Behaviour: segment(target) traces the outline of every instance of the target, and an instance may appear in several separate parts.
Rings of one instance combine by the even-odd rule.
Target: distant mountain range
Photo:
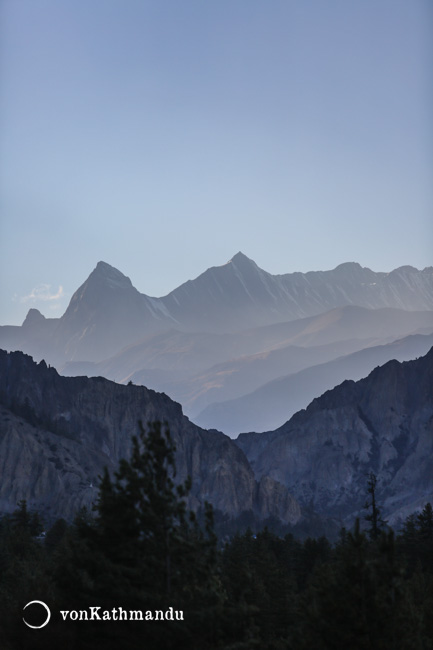
[[[9,350],[22,350],[38,360],[44,359],[65,375],[103,376],[117,381],[139,383],[164,392],[182,403],[187,415],[208,427],[219,428],[232,435],[250,429],[269,429],[285,421],[296,410],[305,406],[311,398],[320,394],[301,390],[304,374],[311,368],[310,376],[323,376],[323,381],[309,383],[318,390],[330,389],[343,378],[359,378],[360,366],[367,372],[394,352],[380,350],[383,346],[408,336],[433,333],[433,267],[419,271],[407,265],[388,273],[376,273],[355,263],[342,264],[332,271],[271,275],[239,252],[226,265],[210,268],[194,280],[185,283],[163,298],[153,298],[138,292],[127,277],[106,263],[100,261],[83,285],[75,292],[65,313],[58,319],[45,319],[36,308],[30,310],[22,326],[0,326],[0,347]],[[371,347],[361,366],[353,355],[344,365],[347,377],[333,371],[328,373],[321,366],[341,357],[358,352]],[[284,398],[283,381],[299,382],[288,400]],[[262,396],[270,392],[274,394],[271,401]]]
[[[376,273],[355,263],[342,264],[331,271],[287,274],[275,276],[264,271],[242,253],[238,253],[226,265],[210,268],[194,280],[186,282],[163,298],[152,298],[138,292],[129,279],[116,269],[103,262],[99,262],[84,284],[75,292],[65,313],[60,319],[46,319],[36,310],[31,310],[22,327],[3,326],[0,332],[0,344],[4,347],[6,339],[21,346],[34,345],[55,361],[78,360],[100,361],[114,354],[122,348],[152,334],[173,328],[181,331],[225,333],[317,315],[345,305],[354,305],[372,309],[388,307],[413,311],[433,310],[433,267],[419,271],[409,266],[401,267],[389,273]]]

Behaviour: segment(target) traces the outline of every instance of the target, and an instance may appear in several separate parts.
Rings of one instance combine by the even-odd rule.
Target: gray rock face
[[[71,517],[76,509],[83,505],[91,506],[97,495],[98,478],[105,464],[111,470],[115,470],[121,457],[129,457],[131,436],[138,433],[138,421],[167,420],[176,446],[177,481],[182,482],[189,475],[193,479],[189,505],[195,509],[206,500],[222,511],[234,516],[245,510],[252,510],[265,518],[272,514],[288,522],[295,522],[300,516],[299,506],[283,486],[272,479],[257,484],[250,466],[243,452],[226,436],[217,432],[208,432],[193,425],[183,414],[180,406],[164,395],[139,386],[122,386],[102,378],[61,377],[54,368],[48,368],[43,361],[37,365],[31,358],[21,352],[7,353],[0,350],[0,510],[12,510],[23,497],[50,516]]]
[[[433,347],[426,356],[416,360],[402,363],[391,361],[373,371],[368,377],[357,382],[347,381],[313,401],[307,409],[296,414],[285,424],[274,432],[241,434],[236,442],[249,459],[257,478],[269,476],[283,483],[302,505],[311,504],[319,514],[336,517],[343,522],[352,522],[355,516],[364,514],[362,508],[365,501],[367,476],[372,470],[378,478],[378,498],[387,519],[393,523],[433,499]]]

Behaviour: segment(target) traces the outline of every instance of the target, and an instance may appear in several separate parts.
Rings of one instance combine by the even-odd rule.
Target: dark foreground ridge
[[[300,517],[299,506],[282,485],[265,475],[258,483],[244,454],[230,438],[218,432],[209,432],[194,425],[183,415],[181,406],[165,395],[140,386],[124,386],[102,378],[62,377],[43,361],[37,364],[28,356],[20,352],[0,352],[0,456],[1,460],[0,511],[10,512],[22,498],[50,517],[72,517],[81,506],[91,507],[96,498],[99,476],[106,465],[112,472],[120,460],[128,456],[131,448],[131,437],[137,433],[139,421],[167,421],[176,447],[176,479],[180,484],[189,476],[193,479],[188,505],[197,510],[207,499],[216,509],[234,517],[245,511],[252,511],[260,520],[273,516],[287,523],[295,523]]]

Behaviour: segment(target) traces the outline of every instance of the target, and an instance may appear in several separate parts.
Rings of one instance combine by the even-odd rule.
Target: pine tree
[[[421,625],[412,596],[403,578],[403,571],[396,558],[393,532],[382,532],[378,542],[369,541],[365,533],[361,533],[358,520],[354,532],[346,535],[343,543],[336,548],[336,562],[323,564],[316,572],[302,597],[299,616],[300,622],[293,645],[300,650],[332,650],[336,648],[348,648],[355,650],[424,650],[421,640]]]
[[[37,537],[43,531],[43,524],[40,516],[37,511],[29,511],[27,505],[26,499],[23,499],[18,502],[16,510],[10,515],[10,520],[13,528],[27,533],[32,537]]]
[[[377,504],[376,492],[377,478],[375,474],[372,471],[369,475],[367,486],[367,492],[369,496],[364,506],[365,509],[369,510],[368,514],[365,516],[365,520],[371,523],[368,533],[371,539],[377,540],[381,531],[387,523],[381,516],[381,512]]]
[[[427,503],[420,514],[417,517],[417,521],[421,537],[426,540],[433,541],[433,509],[431,503]]]
[[[58,567],[57,576],[68,600],[75,599],[81,609],[84,603],[96,603],[109,609],[121,605],[124,609],[165,610],[169,607],[184,611],[185,621],[181,624],[160,622],[156,625],[141,626],[135,631],[134,624],[113,626],[110,639],[91,638],[95,648],[99,642],[106,647],[141,647],[144,640],[153,648],[207,648],[211,639],[219,638],[219,609],[222,605],[222,594],[216,567],[216,539],[212,532],[212,514],[210,506],[206,507],[206,530],[202,531],[198,525],[194,513],[188,511],[185,502],[190,485],[190,479],[179,485],[175,486],[175,448],[168,427],[155,422],[148,425],[147,430],[139,423],[139,435],[132,439],[132,451],[130,460],[122,460],[113,478],[105,471],[101,479],[95,517],[92,521],[84,514],[76,520],[69,537],[68,547]],[[139,642],[135,634],[142,634]]]
[[[433,509],[431,504],[427,503],[420,514],[417,517],[417,522],[419,554],[423,569],[433,574]]]
[[[170,597],[178,589],[185,557],[188,553],[188,543],[192,535],[194,515],[186,511],[185,499],[190,486],[190,480],[176,487],[173,480],[175,475],[174,446],[167,426],[163,431],[160,422],[151,423],[146,432],[140,423],[140,437],[133,437],[131,459],[121,461],[113,482],[106,469],[101,482],[97,507],[96,528],[105,553],[111,561],[123,567],[131,585],[136,584],[143,594],[147,590],[151,598]],[[129,575],[131,567],[135,568],[133,574]],[[146,558],[145,566],[141,558]]]

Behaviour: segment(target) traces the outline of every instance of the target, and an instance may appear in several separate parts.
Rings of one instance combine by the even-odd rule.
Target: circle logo
[[[42,628],[47,625],[51,617],[51,612],[49,608],[43,601],[36,600],[32,601],[31,601],[24,606],[23,611],[28,607],[31,605],[36,604],[42,605],[45,609],[47,613],[47,617],[45,621],[40,625],[37,626],[29,624],[25,619],[23,615],[23,620],[25,624],[29,627],[33,629],[38,629]]]

